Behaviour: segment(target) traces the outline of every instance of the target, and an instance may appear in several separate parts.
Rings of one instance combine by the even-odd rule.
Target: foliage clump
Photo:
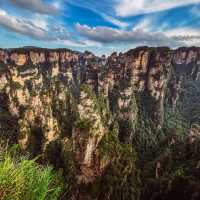
[[[61,177],[53,171],[52,167],[46,166],[41,166],[36,163],[36,159],[29,160],[27,156],[19,156],[19,151],[18,153],[15,147],[8,150],[1,150],[0,155],[0,200],[42,200],[54,200],[58,199],[61,194],[63,188],[62,181]]]
[[[199,163],[200,159],[199,155],[200,149],[200,139],[196,138],[191,144],[189,137],[184,139],[177,136],[170,137],[169,141],[165,140],[168,144],[160,143],[163,145],[160,148],[159,156],[151,162],[145,163],[145,167],[143,170],[142,181],[143,185],[141,195],[142,193],[141,200],[149,200],[160,199],[165,200],[172,199],[195,200],[200,198],[200,182]],[[156,177],[156,170],[158,161],[160,163],[159,168],[159,175],[160,176]]]
[[[109,196],[111,200],[123,199],[126,200],[135,200],[139,199],[140,193],[140,177],[139,171],[136,164],[137,156],[135,151],[131,144],[124,144],[120,143],[116,133],[116,127],[114,127],[112,131],[106,134],[102,140],[99,147],[100,153],[103,157],[111,161],[102,178],[101,183],[102,183],[101,188],[101,195],[103,195],[105,199]]]

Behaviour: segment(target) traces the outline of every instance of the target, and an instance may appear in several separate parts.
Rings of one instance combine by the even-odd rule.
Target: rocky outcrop
[[[172,50],[166,47],[154,48],[140,47],[119,55],[115,53],[108,57],[98,57],[89,52],[82,53],[64,49],[42,49],[38,48],[0,49],[0,122],[1,138],[19,143],[22,149],[30,152],[34,155],[43,154],[45,158],[58,167],[68,169],[70,160],[72,160],[76,184],[88,184],[95,181],[103,175],[112,162],[117,162],[117,166],[122,160],[121,156],[125,150],[121,146],[126,145],[132,148],[133,142],[142,137],[145,144],[156,141],[158,137],[155,133],[162,131],[165,123],[165,111],[168,107],[175,113],[180,98],[186,99],[184,95],[190,89],[185,89],[189,79],[197,95],[200,78],[200,49],[195,47]],[[102,145],[114,131],[115,143],[118,147],[115,153],[105,156],[102,152]],[[134,160],[132,164],[127,164],[126,176],[132,174]],[[198,112],[190,123],[199,124]],[[200,105],[199,98],[195,95],[195,105]],[[78,195],[84,195],[76,189]],[[140,146],[148,152],[148,148],[143,148],[140,142]],[[182,107],[190,108],[183,103]],[[98,194],[100,198],[104,194]],[[154,136],[149,135],[150,131]],[[130,150],[129,155],[133,155]]]

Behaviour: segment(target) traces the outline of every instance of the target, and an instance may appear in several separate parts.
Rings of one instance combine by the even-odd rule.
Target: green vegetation
[[[82,71],[77,59],[71,58],[60,66],[61,73],[55,77],[51,77],[51,69],[60,64],[56,61],[51,63],[44,62],[38,65],[29,62],[18,68],[13,61],[9,63],[18,70],[18,75],[24,79],[24,84],[15,81],[10,77],[8,87],[4,87],[1,93],[0,118],[1,135],[8,139],[7,135],[15,135],[17,143],[18,133],[21,129],[20,137],[30,132],[30,144],[28,149],[33,156],[42,153],[42,159],[31,159],[20,152],[14,147],[8,150],[0,150],[0,200],[57,200],[62,194],[62,199],[151,200],[167,200],[172,199],[195,200],[200,199],[200,141],[199,136],[200,106],[200,82],[182,73],[173,74],[172,88],[168,86],[169,91],[165,91],[165,80],[169,74],[170,63],[163,59],[171,56],[172,52],[164,48],[158,50],[161,59],[157,59],[157,50],[144,48],[145,51],[149,51],[151,58],[147,65],[148,71],[144,73],[143,66],[146,61],[146,54],[142,55],[141,66],[137,69],[137,60],[128,59],[126,63],[121,63],[123,70],[119,70],[119,60],[108,63],[100,71],[96,71],[97,65],[96,58],[88,60],[86,68]],[[43,102],[44,112],[33,108],[30,113],[26,104],[17,100],[18,90],[28,89],[30,95],[26,99],[34,103],[33,96],[37,96]],[[50,167],[37,163],[42,160],[53,164],[56,169],[62,169],[63,178]],[[134,70],[139,71],[138,76],[141,82],[134,86]],[[12,103],[16,106],[20,116],[12,117],[13,108]],[[103,90],[104,86],[108,87],[108,98],[97,91]],[[6,72],[8,66],[0,61],[0,72]],[[155,79],[155,91],[150,91],[151,76]],[[161,92],[160,101],[152,96],[152,92]],[[142,91],[137,91],[143,79],[146,89]],[[157,70],[160,64],[160,72],[155,74],[151,73],[153,68]],[[50,130],[52,125],[58,132],[54,135]],[[68,70],[73,76],[72,80],[65,74]],[[33,84],[34,80],[41,78],[41,83]],[[114,79],[109,76],[110,72],[114,74]],[[174,106],[174,100],[177,100],[176,109]],[[83,85],[82,81],[91,82]],[[23,119],[24,112],[28,119]],[[41,50],[48,54],[49,50]],[[178,83],[180,78],[180,89]]]
[[[67,199],[70,199],[77,187],[77,183],[76,172],[77,174],[76,168],[76,164],[74,160],[72,148],[72,142],[70,141],[68,141],[66,145],[64,147],[62,152],[62,156],[64,163],[63,162],[64,166],[65,189],[64,193],[65,193],[64,197]]]
[[[7,66],[4,62],[0,61],[0,71],[1,73],[5,73],[8,69],[7,70]]]
[[[56,174],[51,167],[47,167],[41,166],[36,163],[36,159],[30,160],[24,156],[19,156],[19,152],[16,151],[16,148],[12,148],[9,150],[2,150],[0,153],[0,200],[54,200],[58,199],[61,193],[63,188],[63,184],[62,180],[59,175]]]
[[[31,70],[37,67],[36,65],[35,65],[31,62],[27,63],[24,65],[19,67],[21,68],[18,68],[19,72],[26,72],[27,70]]]
[[[102,94],[99,94],[97,97],[95,94],[92,90],[91,88],[84,84],[83,84],[80,89],[88,95],[88,99],[89,97],[93,102],[94,106],[93,104],[94,111],[98,112],[100,114],[102,121],[104,124],[105,125],[109,124],[107,123],[111,120],[111,116],[108,106],[107,101]]]
[[[149,200],[160,199],[164,200],[175,199],[192,200],[196,200],[200,198],[199,188],[200,184],[199,162],[200,158],[199,156],[200,146],[200,140],[196,138],[196,141],[191,145],[187,141],[182,140],[178,140],[175,144],[170,146],[160,153],[159,159],[157,159],[161,164],[161,175],[159,178],[155,178],[155,174],[156,158],[153,162],[146,164],[146,168],[143,172],[143,176],[145,177],[143,181],[143,187],[141,199],[144,200]],[[147,171],[148,175],[144,172]]]
[[[78,120],[75,124],[75,128],[76,127],[80,128],[80,131],[89,131],[89,130],[91,126],[91,121],[84,119],[80,120],[82,119]]]
[[[178,135],[183,136],[185,135],[189,127],[189,124],[187,120],[185,119],[184,118],[178,111],[174,111],[170,108],[167,107],[165,110],[164,127],[163,127],[166,131],[169,130],[174,129]]]
[[[116,130],[111,130],[113,131],[109,132],[103,137],[98,149],[101,157],[100,159],[102,163],[109,163],[101,177],[96,178],[95,182],[87,184],[83,184],[79,187],[81,187],[81,191],[87,192],[91,197],[91,199],[102,199],[119,200],[123,199],[124,200],[138,200],[140,197],[140,185],[141,187],[140,178],[140,174],[137,168],[136,163],[137,156],[134,150],[131,145],[127,144],[120,144],[117,134]]]
[[[188,78],[183,81],[183,85],[182,87],[183,89],[178,102],[177,108],[178,110],[189,124],[191,125],[192,123],[199,122],[200,120],[200,81],[195,81],[191,78]]]
[[[23,87],[20,83],[12,80],[10,82],[10,87],[14,90],[22,89]]]
[[[114,121],[109,109],[108,104],[105,98],[100,94],[96,97],[94,93],[88,86],[84,85],[80,89],[87,94],[87,98],[91,99],[93,104],[91,110],[92,112],[96,112],[101,118],[101,122],[104,127],[106,127],[105,131],[106,131],[98,146],[96,151],[103,169],[105,167],[103,174],[95,179],[95,182],[87,184],[80,184],[81,191],[83,191],[90,195],[91,199],[105,199],[116,200],[120,199],[127,200],[138,200],[140,193],[140,186],[139,171],[136,165],[137,156],[135,151],[131,144],[121,144],[118,135],[119,131],[118,122]],[[78,127],[82,130],[87,132],[93,125],[87,120],[80,120],[76,122],[76,127]]]
[[[111,161],[110,165],[109,165],[104,174],[101,181],[102,181],[101,189],[99,189],[104,195],[105,200],[109,195],[111,200],[123,199],[126,200],[135,200],[139,199],[140,193],[140,178],[139,171],[136,166],[137,156],[135,151],[132,146],[133,145],[127,144],[121,144],[118,138],[117,134],[117,130],[115,126],[114,126],[113,130],[105,135],[102,140],[99,147],[100,154],[103,160]]]

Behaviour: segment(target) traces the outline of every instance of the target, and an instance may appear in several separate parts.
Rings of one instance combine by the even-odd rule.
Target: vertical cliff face
[[[103,57],[97,57],[89,52],[81,53],[63,49],[50,50],[46,49],[0,49],[0,135],[4,140],[9,139],[10,142],[18,142],[23,150],[30,151],[34,156],[43,153],[44,157],[55,165],[66,169],[73,164],[74,182],[79,185],[94,182],[109,170],[114,168],[113,163],[119,166],[118,170],[126,177],[121,187],[125,187],[129,177],[134,174],[135,153],[131,146],[134,142],[137,150],[141,148],[147,152],[155,143],[166,124],[166,113],[180,111],[190,125],[199,124],[199,113],[197,109],[196,116],[192,117],[194,106],[200,107],[199,97],[200,67],[200,48],[182,48],[175,50],[171,50],[167,47],[157,48],[140,47],[118,55],[114,53],[107,58]],[[126,172],[118,165],[121,161],[127,166]],[[78,189],[74,194],[90,197]],[[105,193],[114,199],[114,195],[105,189]],[[189,105],[192,98],[196,100],[193,106]],[[97,193],[95,199],[102,198],[102,194]],[[196,92],[190,93],[191,89]]]

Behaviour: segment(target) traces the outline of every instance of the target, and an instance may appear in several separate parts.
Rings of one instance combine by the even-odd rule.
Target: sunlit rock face
[[[114,53],[106,59],[97,57],[89,52],[81,53],[63,49],[54,50],[40,49],[24,49],[0,50],[1,73],[0,74],[0,87],[1,93],[7,94],[9,101],[9,106],[8,110],[22,122],[22,116],[32,123],[28,122],[29,126],[33,126],[35,118],[39,119],[42,127],[51,126],[55,128],[48,128],[49,132],[43,134],[47,137],[53,139],[54,132],[58,133],[58,123],[56,118],[53,114],[55,108],[58,109],[62,102],[62,108],[66,106],[66,93],[71,93],[74,95],[79,95],[79,89],[81,84],[86,84],[92,88],[97,96],[100,92],[108,99],[108,103],[112,112],[123,127],[123,120],[132,124],[136,123],[138,110],[142,102],[146,111],[150,116],[152,120],[156,122],[160,129],[163,122],[164,104],[167,90],[170,90],[170,97],[166,97],[172,102],[174,108],[178,99],[181,87],[181,82],[184,76],[191,76],[194,80],[198,81],[200,76],[199,67],[200,63],[199,52],[199,48],[181,48],[173,51],[168,48],[155,48],[141,47],[129,51],[123,54]],[[134,132],[132,126],[132,131],[125,131],[129,134],[122,133],[122,138],[131,142]],[[140,105],[136,101],[136,96],[140,96]],[[60,115],[64,118],[65,112]],[[50,119],[46,118],[47,112]],[[55,129],[54,131],[49,129]]]
[[[131,67],[132,81],[133,88],[136,94],[140,96],[141,101],[144,101],[144,107],[148,114],[150,114],[150,118],[161,128],[163,121],[163,108],[165,96],[167,89],[167,84],[169,79],[171,75],[170,70],[172,67],[171,62],[173,53],[167,48],[161,48],[153,49],[143,47],[145,48],[139,48],[135,50],[132,50],[127,53],[129,62]]]
[[[181,92],[184,80],[188,78],[195,82],[200,81],[200,48],[182,48],[175,50],[171,50],[167,47],[157,48],[140,47],[129,51],[123,54],[114,53],[108,57],[98,57],[89,52],[82,53],[72,51],[65,49],[55,49],[55,50],[35,48],[27,49],[0,49],[0,128],[2,137],[7,139],[12,138],[13,141],[18,141],[22,149],[27,150],[36,155],[49,151],[49,147],[59,146],[58,156],[62,161],[64,158],[63,153],[66,145],[71,144],[73,151],[74,160],[79,168],[77,175],[78,183],[94,181],[96,177],[101,175],[105,167],[111,161],[107,160],[103,162],[100,158],[98,149],[102,139],[109,131],[111,125],[106,124],[102,121],[101,110],[96,110],[94,99],[80,89],[84,85],[89,88],[96,99],[103,99],[109,113],[110,119],[114,120],[118,127],[118,135],[119,139],[122,143],[131,144],[137,131],[138,125],[142,116],[154,123],[157,129],[162,129],[165,110],[165,102],[169,103],[171,107],[175,108]],[[86,121],[87,128],[78,126],[76,121]]]
[[[102,173],[102,169],[105,169],[106,163],[102,165],[98,152],[99,143],[100,143],[103,136],[108,133],[108,128],[105,124],[103,120],[102,116],[98,108],[97,100],[88,93],[86,89],[82,88],[80,94],[80,100],[77,106],[77,110],[78,118],[77,122],[76,122],[72,131],[73,149],[76,162],[79,167],[80,172],[78,174],[78,182],[80,183],[84,182],[85,183],[90,182],[94,180],[96,176],[98,176]]]

